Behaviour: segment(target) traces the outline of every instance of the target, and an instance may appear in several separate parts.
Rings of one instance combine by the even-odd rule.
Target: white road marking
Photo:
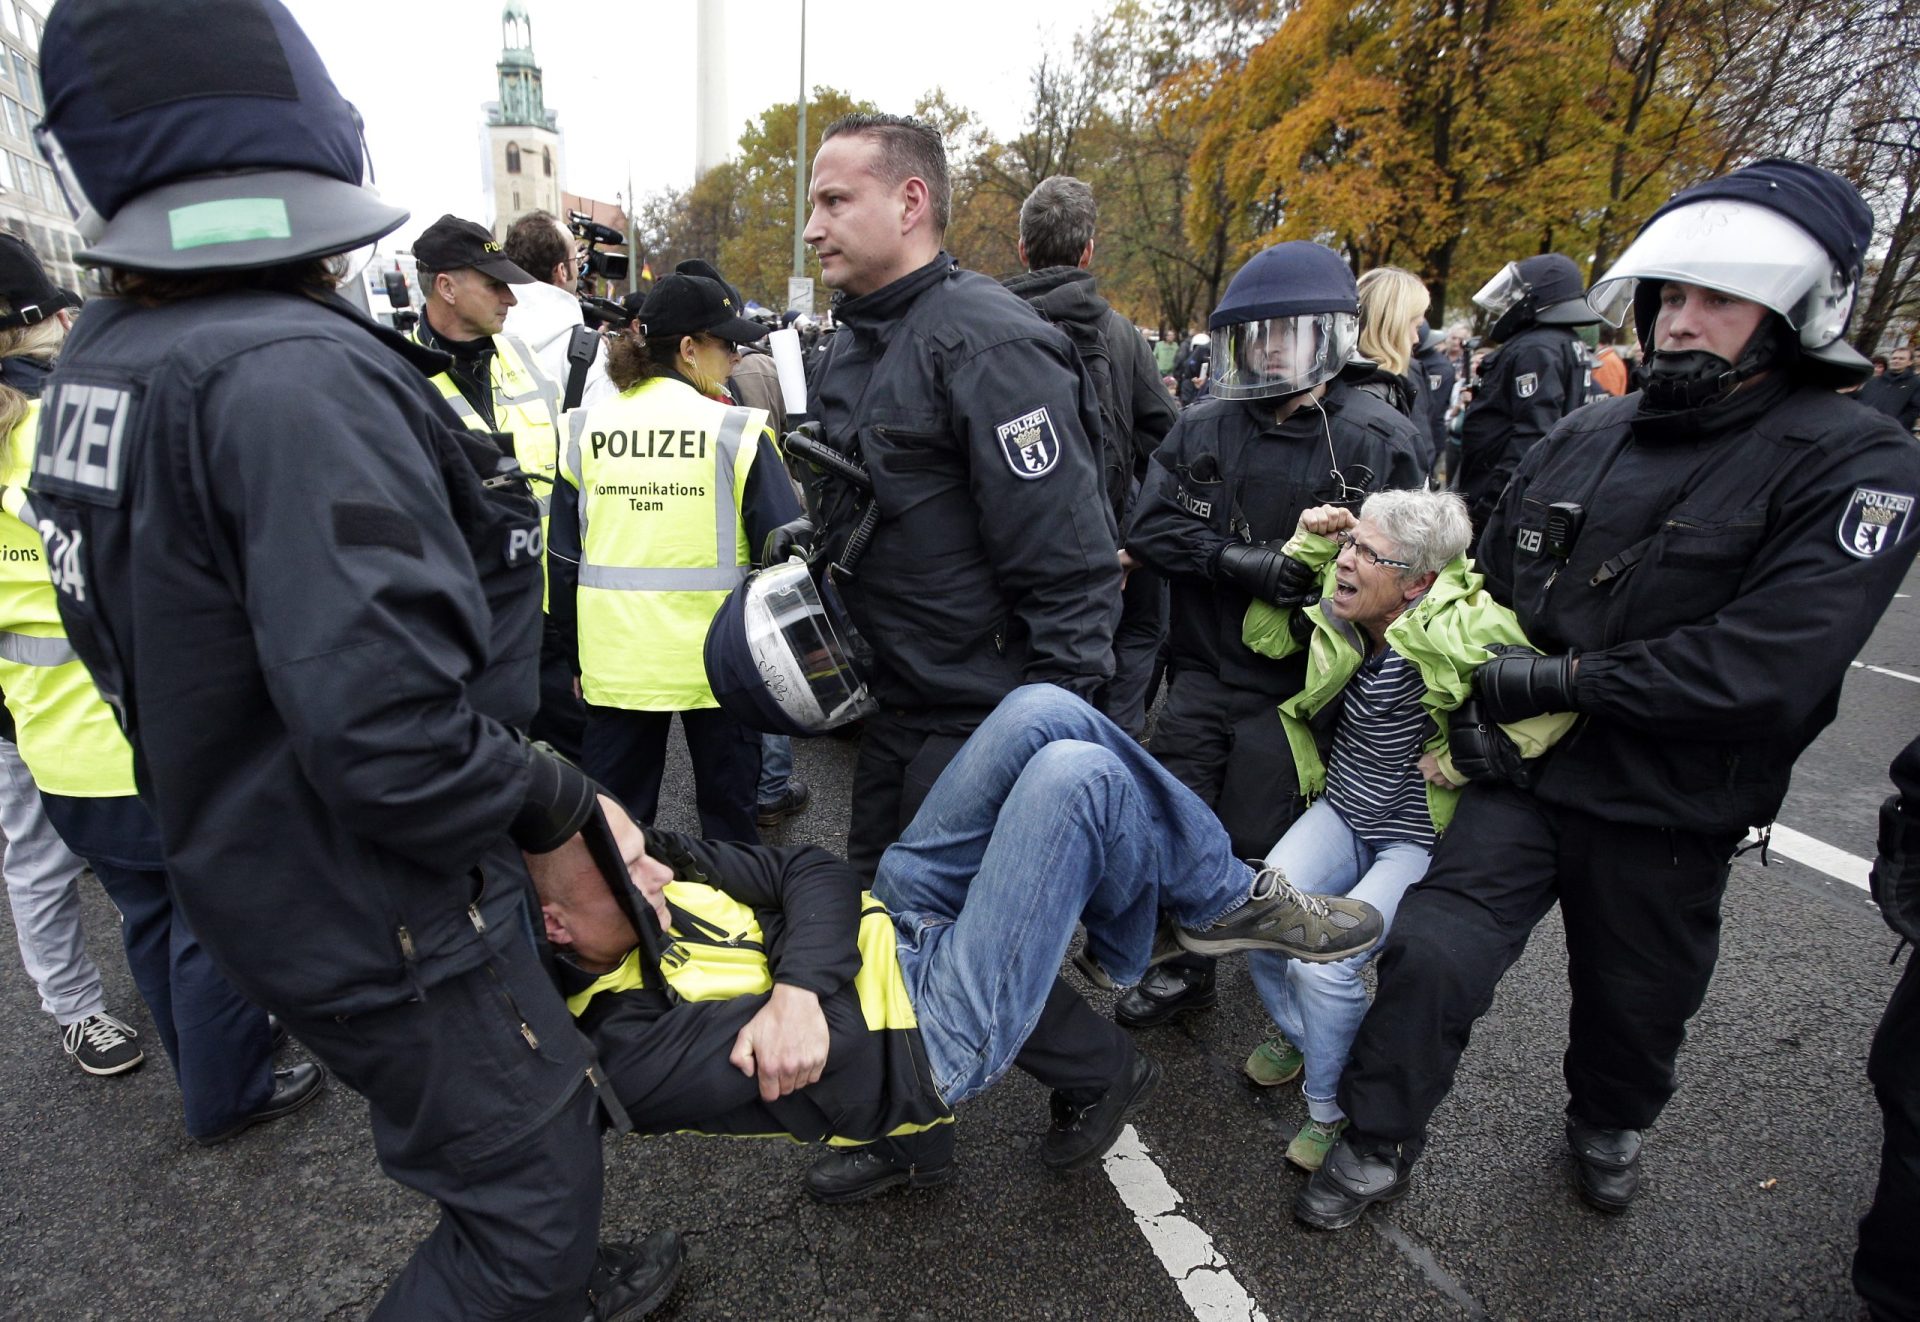
[[[1231,1272],[1209,1236],[1200,1227],[1175,1211],[1182,1201],[1150,1155],[1134,1127],[1129,1124],[1105,1159],[1103,1168],[1198,1322],[1268,1322],[1263,1312]]]
[[[1770,850],[1796,862],[1815,869],[1834,879],[1863,890],[1868,890],[1871,861],[1854,855],[1775,822],[1771,830]],[[1750,832],[1748,840],[1757,838]]]
[[[1861,668],[1879,674],[1899,679],[1912,683],[1920,684],[1920,676],[1915,676],[1894,670],[1855,661],[1850,664],[1855,668]]]

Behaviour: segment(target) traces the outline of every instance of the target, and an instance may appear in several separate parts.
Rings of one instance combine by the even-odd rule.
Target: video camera
[[[630,268],[630,259],[627,254],[596,251],[595,244],[624,244],[627,238],[620,231],[596,222],[586,213],[571,210],[568,214],[569,228],[573,235],[587,243],[585,258],[581,266],[576,291],[586,323],[596,327],[623,327],[631,321],[631,314],[617,302],[594,294],[594,281],[602,279],[615,282],[627,280]]]

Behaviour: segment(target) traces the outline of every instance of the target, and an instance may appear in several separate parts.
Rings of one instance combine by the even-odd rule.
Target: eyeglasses
[[[1343,531],[1335,534],[1334,539],[1343,549],[1350,547],[1354,549],[1358,555],[1372,565],[1405,571],[1409,571],[1413,568],[1410,563],[1381,556],[1370,547],[1356,539],[1350,531]]]
[[[703,334],[702,338],[708,342],[720,348],[731,356],[737,358],[743,353],[740,345],[715,335]]]

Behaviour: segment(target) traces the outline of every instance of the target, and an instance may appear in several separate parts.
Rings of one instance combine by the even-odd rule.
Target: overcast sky
[[[481,219],[482,103],[498,98],[496,66],[501,47],[500,0],[287,0],[343,91],[362,111],[381,194],[413,211],[413,220],[394,238],[402,244],[445,211]],[[610,201],[626,192],[629,169],[637,196],[692,183],[695,151],[695,5],[630,0],[527,0],[548,109],[557,111],[564,142],[565,189]],[[910,0],[807,0],[806,76],[810,86],[832,86],[902,114],[935,85],[1003,137],[1017,130],[1029,97],[1028,75],[1042,49],[1067,50],[1075,32],[1111,8],[1112,0]],[[727,13],[729,141],[766,106],[794,99],[799,82],[800,0],[722,0]]]

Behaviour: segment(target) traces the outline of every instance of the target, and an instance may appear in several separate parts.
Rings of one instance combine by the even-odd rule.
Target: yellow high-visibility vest
[[[0,518],[0,687],[15,721],[17,749],[38,787],[49,793],[78,798],[122,797],[136,795],[132,753],[115,717],[65,636],[37,522],[26,487],[33,460],[41,404],[34,400],[26,417],[13,429],[0,462],[0,500],[6,512]]]
[[[681,710],[717,706],[706,679],[703,656],[705,634],[725,595],[743,579],[752,560],[740,514],[743,493],[767,422],[766,411],[728,406],[702,395],[676,377],[656,377],[637,384],[613,399],[572,414],[562,476],[579,490],[578,642],[583,696],[590,704],[634,710]]]
[[[543,546],[547,534],[552,481],[557,480],[561,390],[541,371],[532,352],[519,338],[500,333],[492,337],[495,348],[489,367],[495,418],[492,428],[468,400],[449,371],[430,378],[469,429],[511,433],[515,458],[522,470],[537,480],[529,484],[539,508]],[[543,611],[547,604],[543,555]]]

